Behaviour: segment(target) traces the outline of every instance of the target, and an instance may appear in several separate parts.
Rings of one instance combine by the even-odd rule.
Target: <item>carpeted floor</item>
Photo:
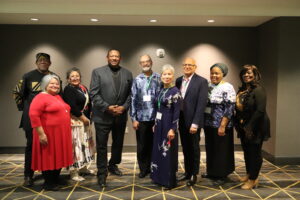
[[[123,153],[123,160],[121,165],[119,166],[124,175],[120,177],[109,175],[107,181],[108,183],[106,188],[100,189],[98,185],[96,176],[85,176],[86,180],[81,182],[70,181],[67,170],[62,170],[62,176],[69,181],[69,185],[56,192],[43,191],[42,186],[43,180],[40,173],[36,173],[35,178],[35,185],[32,187],[23,187],[23,155],[19,154],[0,154],[0,199],[34,199],[38,200],[51,199],[85,199],[89,200],[96,199],[147,199],[151,200],[162,199],[205,199],[220,200],[233,199],[237,200],[252,199],[266,199],[275,200],[300,199],[300,165],[292,165],[276,166],[265,160],[264,161],[259,180],[259,188],[251,190],[244,190],[240,189],[241,184],[238,180],[239,176],[243,176],[245,172],[242,152],[235,152],[236,167],[236,171],[229,176],[228,182],[221,186],[215,186],[211,180],[207,179],[200,179],[194,187],[187,187],[184,182],[179,182],[177,187],[171,190],[167,190],[152,184],[149,176],[143,179],[138,178],[139,169],[137,165],[135,153]],[[201,153],[201,173],[205,173],[205,153]],[[179,174],[183,174],[183,157],[180,152],[179,163]],[[95,169],[95,163],[92,163],[91,169]]]

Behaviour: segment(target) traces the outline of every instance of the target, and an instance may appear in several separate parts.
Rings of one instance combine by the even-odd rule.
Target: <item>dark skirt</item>
[[[207,176],[208,175],[217,178],[224,178],[226,177],[235,170],[234,155],[233,129],[234,128],[226,128],[225,132],[225,136],[219,136],[218,133],[218,128],[206,127],[204,128],[205,134],[206,159]]]

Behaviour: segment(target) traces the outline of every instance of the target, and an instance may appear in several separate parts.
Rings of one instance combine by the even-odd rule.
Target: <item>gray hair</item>
[[[174,74],[175,74],[175,70],[173,66],[169,64],[164,64],[166,65],[163,65],[162,69],[162,73],[167,70],[173,71],[171,72]]]
[[[51,74],[47,74],[49,75],[46,75],[42,78],[41,83],[41,88],[44,93],[46,90],[46,88],[51,80],[54,79],[56,79],[59,83],[59,84],[61,87],[60,83],[60,79],[57,75]]]

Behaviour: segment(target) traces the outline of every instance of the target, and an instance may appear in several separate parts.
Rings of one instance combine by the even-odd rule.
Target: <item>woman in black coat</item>
[[[258,186],[258,178],[259,172],[261,168],[263,159],[261,153],[263,141],[266,141],[270,136],[270,124],[268,116],[266,112],[266,93],[263,87],[260,85],[261,75],[256,66],[252,65],[245,65],[240,73],[240,78],[242,85],[239,89],[237,96],[236,109],[236,129],[241,140],[242,147],[244,152],[244,156],[246,168],[247,175],[240,180],[244,183],[241,188],[244,189],[251,189]]]

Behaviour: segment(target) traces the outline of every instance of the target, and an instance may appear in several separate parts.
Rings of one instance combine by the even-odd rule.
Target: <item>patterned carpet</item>
[[[259,180],[259,187],[252,190],[240,190],[241,183],[238,180],[239,176],[244,176],[245,172],[242,152],[235,152],[236,167],[236,171],[229,176],[229,180],[222,186],[215,186],[211,180],[207,179],[201,179],[192,187],[187,187],[184,182],[179,182],[178,187],[171,190],[165,190],[151,183],[149,176],[143,179],[138,178],[139,169],[137,165],[135,153],[123,153],[123,160],[121,165],[119,166],[124,175],[120,177],[109,175],[107,180],[109,185],[106,188],[100,189],[97,184],[97,180],[96,176],[85,176],[86,180],[81,182],[70,181],[67,170],[62,170],[62,176],[69,181],[69,185],[64,187],[59,192],[45,191],[42,188],[43,180],[40,173],[36,173],[35,178],[35,185],[32,187],[26,187],[22,186],[23,180],[23,155],[19,154],[0,154],[0,199],[27,199],[45,200],[48,199],[77,199],[85,199],[89,200],[100,199],[123,199],[127,200],[132,199],[156,200],[161,199],[203,199],[220,200],[233,199],[237,200],[252,199],[267,199],[274,200],[280,199],[284,200],[291,199],[300,199],[300,165],[291,165],[277,166],[265,160],[264,161]],[[201,172],[205,173],[205,153],[201,153]],[[180,152],[179,163],[179,174],[183,174],[183,157]],[[95,169],[95,163],[92,163],[91,169]]]

